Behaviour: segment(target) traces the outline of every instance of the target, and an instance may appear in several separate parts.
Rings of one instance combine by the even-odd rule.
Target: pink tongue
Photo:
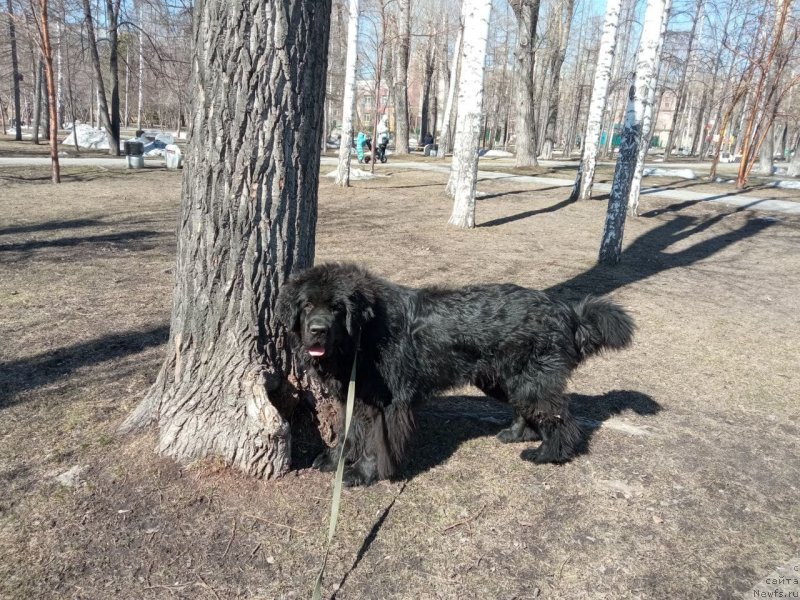
[[[320,357],[325,355],[325,351],[324,347],[320,346],[313,346],[308,349],[309,354],[312,356],[316,357]]]

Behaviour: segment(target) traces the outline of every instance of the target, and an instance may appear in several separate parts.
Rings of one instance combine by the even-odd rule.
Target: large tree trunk
[[[291,439],[288,418],[297,400],[292,383],[290,350],[274,314],[279,286],[293,273],[313,264],[321,132],[331,0],[286,0],[267,4],[260,0],[200,0],[194,8],[193,115],[184,173],[178,239],[178,256],[170,336],[165,363],[148,395],[123,426],[126,431],[155,421],[159,428],[158,451],[182,461],[214,456],[250,475],[265,478],[281,475],[289,469]]]
[[[109,145],[109,153],[116,156],[120,155],[119,132],[119,104],[117,78],[112,75],[112,113],[114,108],[114,99],[116,95],[116,126],[112,119],[106,98],[105,85],[103,77],[91,9],[91,0],[83,0],[83,4],[88,47],[93,69],[95,86],[97,91],[98,116],[100,124],[104,127]],[[116,62],[116,49],[111,51]]]
[[[582,157],[571,199],[573,201],[578,198],[585,201],[591,197],[602,123],[614,58],[620,13],[621,0],[608,0],[599,51],[594,83],[589,108],[585,133],[582,146]]]
[[[623,128],[619,155],[615,170],[599,256],[600,263],[617,264],[621,258],[623,236],[629,196],[640,144],[642,140],[642,127],[648,96],[646,83],[656,76],[656,62],[661,40],[662,23],[668,0],[648,0],[637,61],[635,79],[629,90],[628,101]]]
[[[349,13],[347,35],[347,45],[342,117],[340,146],[336,179],[337,184],[344,187],[349,186],[351,151],[354,130],[353,123],[353,117],[355,109],[356,95],[356,72],[359,19],[359,0],[349,0]]]
[[[441,133],[438,144],[437,157],[443,159],[450,150],[452,133],[451,124],[451,120],[459,79],[459,71],[463,42],[463,21],[460,25],[455,44],[454,54],[452,60],[449,76],[449,84],[447,97],[443,114]]]
[[[399,154],[406,154],[410,151],[408,143],[409,137],[408,82],[408,74],[411,31],[410,0],[398,0],[397,31],[398,38],[393,45],[395,51],[393,63],[395,70],[393,82],[393,93],[395,113],[395,151]]]
[[[538,166],[537,158],[536,119],[534,110],[535,78],[534,80],[536,32],[539,14],[540,0],[514,0],[510,2],[518,23],[517,44],[515,55],[517,63],[514,100],[516,108],[515,127],[516,140],[515,145],[515,167]]]
[[[21,126],[20,77],[17,49],[15,20],[13,9],[13,0],[8,0],[7,6],[8,10],[7,13],[9,21],[9,41],[11,58],[12,72],[13,101],[15,128],[15,141],[22,141]]]
[[[453,210],[448,223],[463,228],[473,228],[475,224],[474,215],[478,160],[478,149],[480,142],[482,119],[483,85],[491,6],[491,0],[464,0],[462,7],[464,27],[462,64],[459,84],[458,115],[451,172],[447,190],[454,198]]]
[[[561,0],[560,5],[561,17],[558,21],[558,30],[560,34],[558,38],[558,45],[551,54],[550,69],[550,83],[547,107],[547,116],[541,158],[549,160],[553,158],[553,152],[556,142],[556,127],[558,116],[558,109],[561,102],[560,93],[561,71],[566,55],[574,9],[575,0]]]

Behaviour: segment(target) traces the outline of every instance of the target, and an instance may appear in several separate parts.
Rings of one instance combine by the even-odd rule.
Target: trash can
[[[144,145],[142,142],[134,140],[124,141],[124,149],[127,160],[127,167],[130,169],[138,169],[143,168],[144,164],[143,154],[144,150]]]
[[[165,148],[165,157],[167,169],[174,170],[182,168],[182,153],[179,147],[174,144],[168,144]]]

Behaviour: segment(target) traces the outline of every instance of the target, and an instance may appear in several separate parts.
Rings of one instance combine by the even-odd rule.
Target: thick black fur
[[[538,462],[563,462],[569,460],[581,437],[563,394],[569,375],[583,359],[601,350],[623,348],[631,342],[634,329],[632,318],[621,308],[605,298],[588,297],[573,306],[551,299],[544,293],[509,284],[474,285],[456,289],[432,287],[414,289],[390,283],[352,264],[324,264],[295,275],[280,291],[277,314],[290,333],[293,349],[309,370],[344,402],[354,354],[359,339],[355,409],[346,449],[345,483],[354,486],[393,476],[404,459],[414,427],[412,407],[433,394],[471,382],[489,396],[510,403],[518,414],[511,426],[497,435],[502,442],[543,440],[534,458]],[[323,470],[334,470],[339,448],[324,451],[313,464]]]

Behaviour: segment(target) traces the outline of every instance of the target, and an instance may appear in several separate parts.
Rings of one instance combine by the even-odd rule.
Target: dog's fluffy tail
[[[620,306],[605,298],[589,296],[572,306],[577,318],[577,326],[575,330],[575,343],[583,359],[605,349],[620,349],[626,347],[632,342],[635,324],[630,315]]]

